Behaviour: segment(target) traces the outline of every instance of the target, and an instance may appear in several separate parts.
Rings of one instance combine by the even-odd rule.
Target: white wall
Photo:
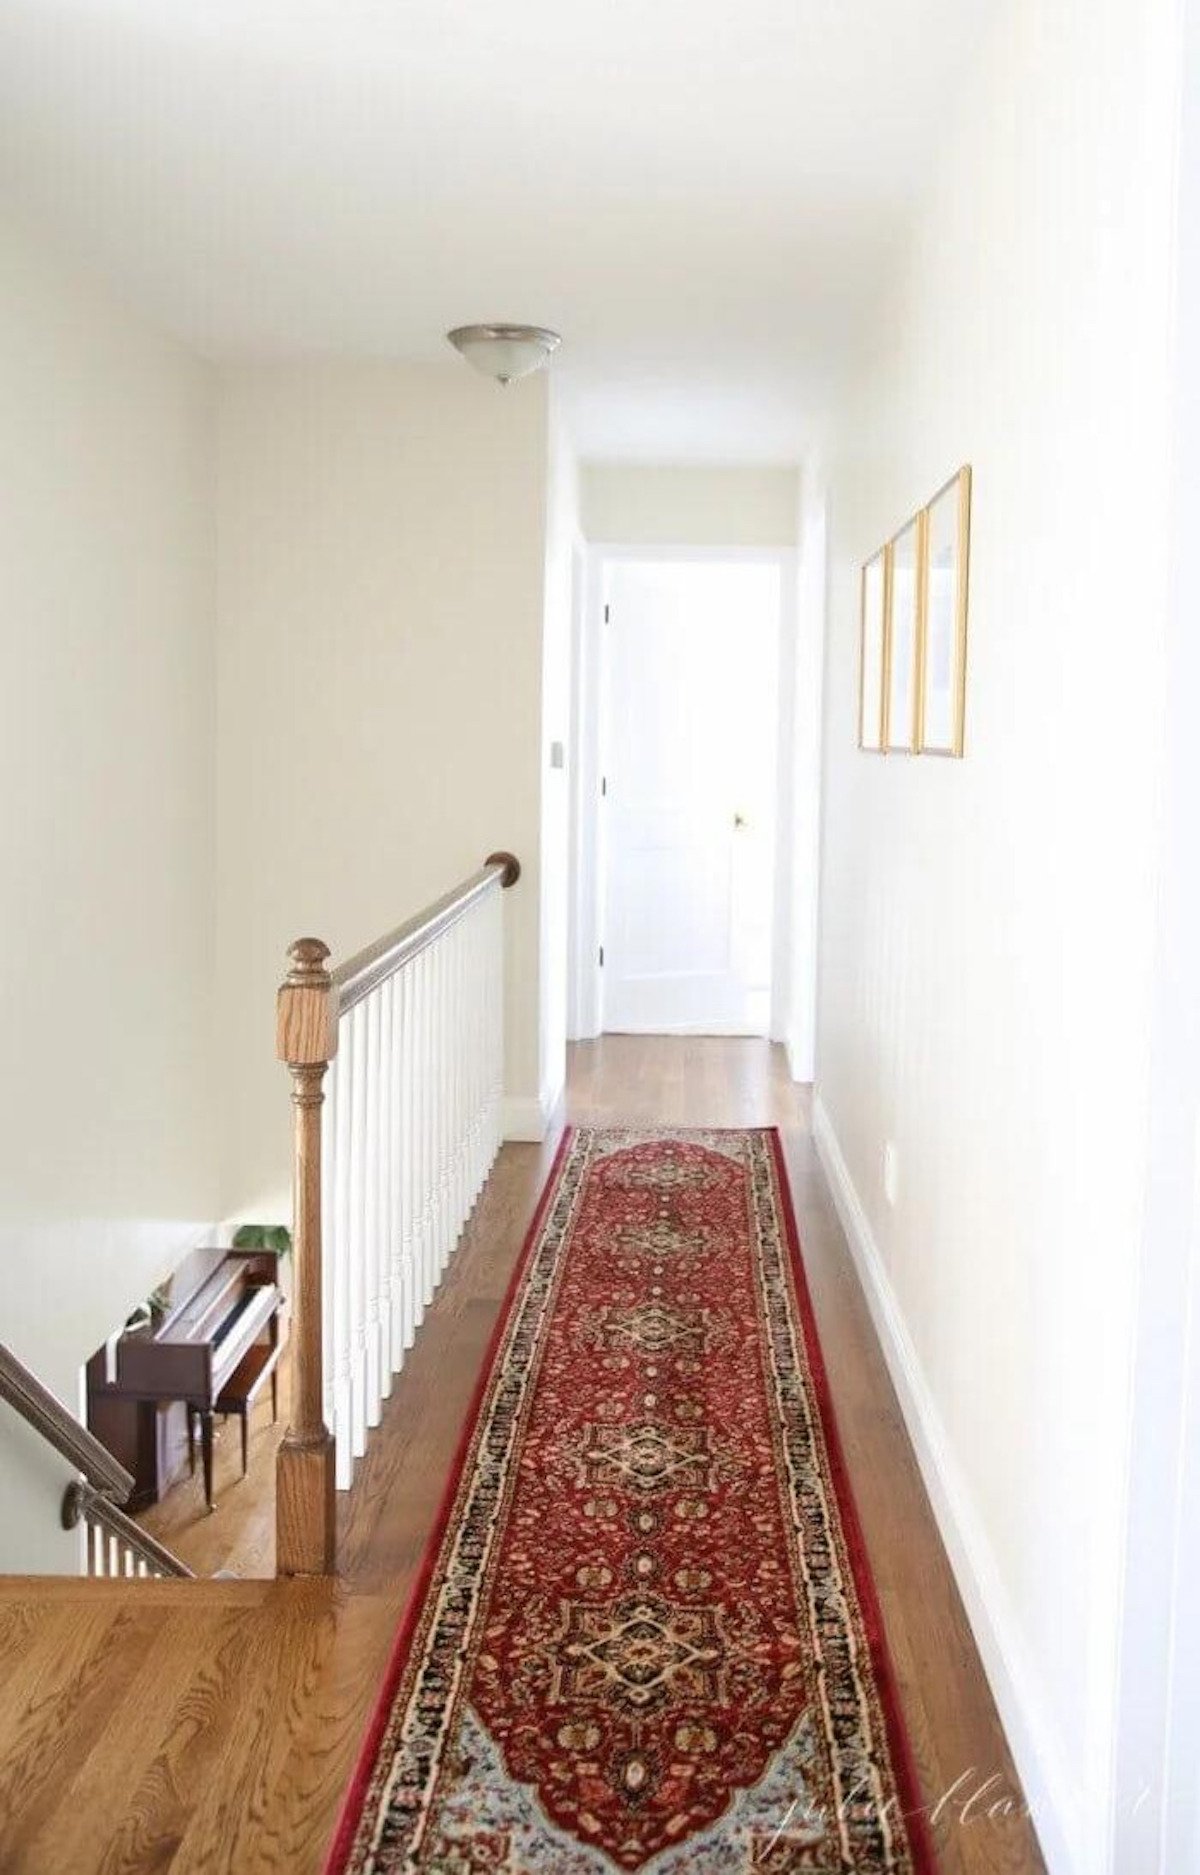
[[[793,468],[738,466],[728,468],[684,466],[594,463],[584,465],[581,476],[581,522],[587,540],[625,545],[766,548],[795,546],[798,472]]]
[[[0,997],[6,1060],[0,1095],[4,1163],[0,1223],[3,1339],[73,1408],[81,1363],[197,1240],[217,1211],[212,1123],[213,817],[211,391],[205,369],[141,325],[92,281],[48,256],[22,232],[0,228],[0,550],[4,679],[0,687],[0,871],[4,900]],[[0,1570],[71,1568],[75,1544],[54,1523],[66,1473],[0,1407]]]
[[[1167,699],[1163,736],[1166,781],[1158,900],[1150,1086],[1149,1166],[1135,1335],[1136,1362],[1121,1658],[1121,1699],[1114,1801],[1115,1867],[1132,1875],[1200,1875],[1200,1341],[1200,999],[1196,988],[1200,941],[1200,852],[1195,829],[1200,790],[1200,740],[1195,731],[1195,701],[1200,692],[1200,568],[1194,546],[1200,495],[1200,5],[1190,0],[1185,10],[1173,398],[1173,488],[1168,511],[1172,531],[1167,629]]]
[[[775,1038],[784,1041],[792,1078],[810,1084],[815,1073],[823,669],[827,623],[828,581],[826,494],[822,465],[814,455],[804,465],[798,486],[794,654],[786,677],[791,681],[780,753],[786,765],[781,792],[781,851],[785,856],[777,881],[776,930]]]
[[[289,1113],[285,1073],[273,1062],[273,1003],[287,945],[301,934],[320,935],[342,959],[474,870],[494,847],[509,847],[522,859],[523,879],[508,895],[507,1093],[519,1117],[537,1111],[543,1066],[539,1048],[542,659],[546,569],[547,386],[541,379],[504,391],[451,361],[434,367],[347,363],[247,366],[221,374],[219,433],[219,988],[224,1047],[244,1066],[224,1084],[225,1208],[239,1215],[283,1205]]]
[[[572,730],[571,666],[576,633],[576,613],[583,600],[578,467],[562,417],[552,414],[546,493],[546,553],[542,696],[542,782],[541,1047],[539,1113],[529,1119],[542,1128],[565,1085],[568,984],[571,786],[576,758]],[[554,744],[561,746],[562,766],[553,766]]]
[[[1163,660],[1169,218],[1174,135],[1171,2],[1008,0],[958,105],[905,266],[829,461],[832,581],[826,707],[818,1056],[818,1130],[1052,1869],[1099,1875],[1112,1865],[1109,1831],[1133,1296],[1143,1197]],[[859,564],[964,460],[975,467],[966,760],[874,758],[855,751]],[[894,1210],[881,1189],[887,1139],[898,1148],[899,1190]]]

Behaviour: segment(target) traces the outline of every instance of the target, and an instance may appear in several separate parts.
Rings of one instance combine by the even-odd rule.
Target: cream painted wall
[[[794,547],[796,539],[798,479],[794,468],[658,466],[594,463],[584,465],[581,476],[581,517],[583,532],[589,541],[633,546]]]
[[[577,605],[581,603],[582,545],[579,510],[579,470],[566,428],[558,412],[552,414],[546,490],[546,553],[542,693],[542,765],[541,1052],[538,1125],[543,1125],[565,1085],[567,1029],[570,853],[569,848],[571,778],[576,756],[571,737],[571,665]],[[562,766],[554,766],[555,744],[561,749]]]
[[[0,564],[3,568],[4,681],[0,688],[0,864],[4,898],[0,1025],[6,1038],[0,1114],[5,1166],[0,1201],[1,1336],[70,1406],[77,1408],[83,1360],[205,1233],[217,1207],[212,1118],[214,916],[211,391],[207,370],[143,326],[92,280],[48,255],[25,232],[0,227]],[[0,1570],[73,1568],[77,1541],[56,1526],[66,1471],[0,1406]]]
[[[818,1039],[818,1134],[1053,1871],[1098,1875],[1114,1867],[1109,1829],[1130,1370],[1130,1325],[1143,1197],[1163,671],[1167,372],[1175,62],[1171,0],[1131,8],[1119,0],[1008,0],[960,103],[896,292],[829,460],[832,590],[827,674]],[[975,467],[967,751],[964,762],[871,757],[855,751],[859,563],[964,460]],[[889,1139],[899,1155],[896,1207],[884,1197],[881,1161]]]
[[[543,1068],[539,1045],[542,653],[546,574],[547,383],[542,378],[504,392],[449,359],[443,367],[345,363],[250,366],[222,372],[219,419],[219,994],[225,1056],[242,1064],[223,1084],[225,1208],[237,1214],[282,1207],[289,1115],[285,1075],[273,1062],[273,999],[287,944],[303,933],[321,935],[342,958],[475,869],[491,849],[508,846],[521,857],[524,878],[508,895],[507,1092],[519,1125],[537,1112]]]
[[[782,744],[789,767],[782,795],[786,825],[780,828],[789,863],[781,867],[777,881],[776,1009],[781,1013],[777,1032],[785,1044],[792,1078],[811,1084],[815,1071],[823,670],[827,624],[828,580],[826,493],[822,465],[814,454],[805,462],[797,490],[795,636],[790,719]]]
[[[1196,990],[1200,952],[1200,845],[1195,834],[1200,785],[1200,744],[1195,725],[1195,701],[1200,692],[1200,570],[1195,549],[1196,516],[1200,513],[1200,0],[1187,0],[1183,13],[1180,159],[1178,169],[1170,574],[1167,635],[1167,704],[1163,728],[1164,798],[1150,1079],[1149,1167],[1135,1327],[1136,1364],[1121,1639],[1121,1698],[1114,1796],[1115,1869],[1133,1875],[1200,1875],[1200,1380],[1200,998]]]

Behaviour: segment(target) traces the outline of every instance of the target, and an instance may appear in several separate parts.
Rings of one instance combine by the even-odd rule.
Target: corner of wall
[[[560,1087],[554,1092],[543,1091],[537,1095],[505,1095],[502,1105],[501,1124],[504,1143],[542,1143],[549,1130],[552,1117],[562,1098],[564,1089]]]

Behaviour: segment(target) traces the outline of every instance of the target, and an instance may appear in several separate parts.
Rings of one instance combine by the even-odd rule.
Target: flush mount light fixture
[[[504,385],[527,376],[543,367],[561,342],[560,335],[552,330],[523,324],[490,323],[463,326],[447,332],[447,339],[474,368]]]

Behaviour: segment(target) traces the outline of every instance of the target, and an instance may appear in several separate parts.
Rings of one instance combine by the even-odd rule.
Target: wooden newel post
[[[277,1055],[291,1070],[294,1113],[294,1227],[293,1415],[277,1457],[277,1574],[328,1574],[334,1570],[336,1533],[334,1441],[323,1419],[321,1138],[324,1078],[337,1047],[337,1003],[326,962],[330,951],[319,939],[301,939],[290,948],[292,967],[277,996]]]

